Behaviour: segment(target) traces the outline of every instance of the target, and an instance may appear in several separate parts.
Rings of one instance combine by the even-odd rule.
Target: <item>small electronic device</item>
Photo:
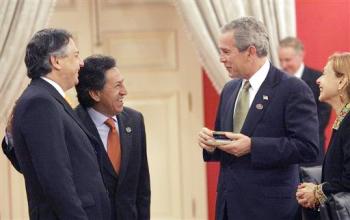
[[[223,145],[227,144],[231,142],[231,138],[230,140],[227,136],[226,138],[225,132],[221,131],[214,131],[213,134],[213,136],[215,140],[212,144],[216,146]]]

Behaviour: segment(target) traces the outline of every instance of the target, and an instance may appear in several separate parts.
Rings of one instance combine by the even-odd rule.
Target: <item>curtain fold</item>
[[[219,51],[217,47],[217,43],[220,30],[220,27],[232,20],[244,16],[253,16],[262,21],[265,25],[270,36],[270,52],[269,54],[271,62],[277,66],[279,66],[277,50],[279,40],[287,36],[296,36],[295,11],[295,1],[293,0],[204,0],[174,0],[178,13],[182,17],[185,27],[190,38],[194,44],[201,62],[214,86],[219,93],[226,82],[230,79],[224,67],[219,60]]]
[[[21,93],[25,86],[29,81],[26,75],[26,70],[24,62],[25,48],[33,33],[45,27],[48,22],[48,19],[55,5],[55,0],[2,0],[0,7],[0,67],[0,94],[2,106],[0,109],[0,134],[2,134],[5,126],[8,115],[13,106],[14,102]]]

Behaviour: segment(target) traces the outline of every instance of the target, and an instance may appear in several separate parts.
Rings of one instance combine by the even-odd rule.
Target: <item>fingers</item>
[[[210,152],[212,152],[214,151],[216,147],[209,144],[214,141],[213,135],[213,131],[205,127],[199,132],[198,137],[198,145],[202,148]]]
[[[226,137],[230,138],[232,140],[236,140],[241,138],[245,136],[239,133],[227,132],[225,132]]]

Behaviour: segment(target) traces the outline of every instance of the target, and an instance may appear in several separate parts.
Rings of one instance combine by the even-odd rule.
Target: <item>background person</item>
[[[305,166],[322,165],[324,154],[325,134],[325,130],[329,121],[331,111],[331,107],[326,103],[322,102],[318,99],[320,92],[318,87],[315,81],[321,76],[321,72],[313,69],[304,65],[304,46],[301,41],[297,38],[293,37],[286,37],[280,41],[278,51],[279,58],[281,67],[285,72],[303,80],[311,89],[313,93],[315,101],[317,105],[317,109],[319,124],[319,151],[320,153],[316,161],[309,163],[302,163],[301,165]]]

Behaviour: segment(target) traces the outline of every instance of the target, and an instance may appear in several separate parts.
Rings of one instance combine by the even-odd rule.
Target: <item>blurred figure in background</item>
[[[329,120],[331,111],[331,107],[327,104],[318,100],[318,98],[320,93],[316,81],[321,75],[321,72],[310,68],[306,66],[303,61],[304,59],[304,47],[301,41],[294,37],[286,37],[280,41],[278,51],[280,63],[282,69],[289,74],[301,79],[310,87],[314,95],[317,106],[319,125],[319,144],[320,154],[315,162],[307,163],[301,163],[302,166],[308,166],[321,165],[323,161],[324,155],[325,130]]]

